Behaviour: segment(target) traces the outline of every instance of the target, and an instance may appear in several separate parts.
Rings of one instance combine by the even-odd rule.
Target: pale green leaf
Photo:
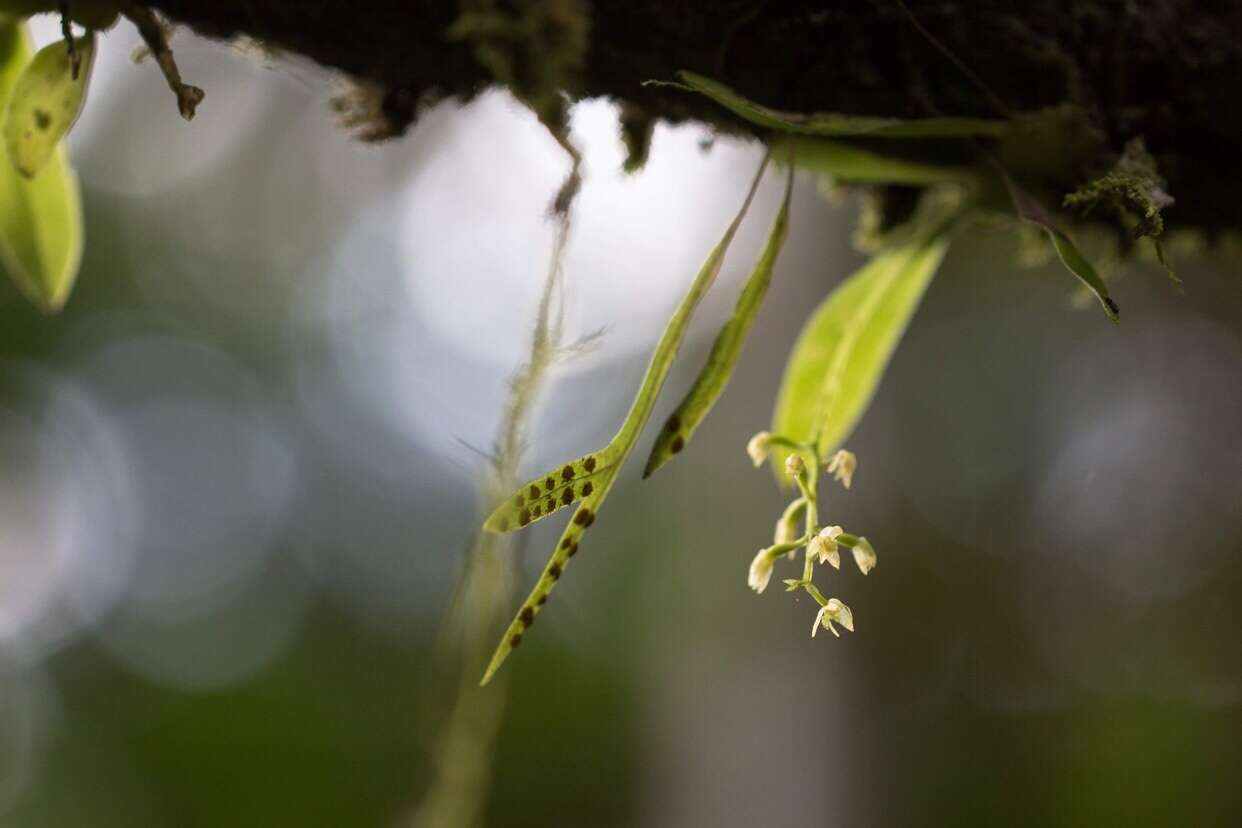
[[[708,97],[740,117],[759,126],[783,132],[824,137],[927,138],[1000,136],[1007,130],[1005,121],[967,117],[940,117],[912,120],[847,115],[835,113],[804,114],[783,112],[760,105],[742,96],[728,86],[692,72],[682,71],[677,75],[685,86]]]
[[[827,457],[850,433],[872,399],[886,366],[947,249],[952,219],[925,236],[881,253],[834,290],[810,317],[797,340],[786,367],[774,414],[773,433],[800,442],[813,443],[822,457]],[[773,451],[774,470],[783,480],[785,451]]]
[[[0,159],[0,262],[22,292],[33,302],[47,312],[57,311],[64,305],[76,278],[82,251],[82,216],[78,184],[63,147],[55,148],[43,169],[33,178],[23,177],[6,159]],[[30,57],[30,44],[23,25],[14,22],[0,23],[0,112],[4,111],[10,95]]]
[[[58,40],[42,48],[29,63],[13,88],[8,103],[4,126],[4,136],[10,159],[19,171],[27,177],[34,176],[51,158],[80,113],[85,97],[95,53],[95,38],[92,33],[75,40],[74,49],[78,60],[76,68],[67,41]]]

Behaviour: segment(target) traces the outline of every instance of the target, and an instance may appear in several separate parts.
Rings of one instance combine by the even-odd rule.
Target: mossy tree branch
[[[642,86],[647,79],[670,79],[679,68],[716,78],[756,101],[794,112],[830,111],[879,116],[994,115],[997,99],[1016,112],[1069,104],[1102,139],[1099,152],[1075,161],[1073,169],[1049,163],[1048,189],[1066,191],[1107,170],[1128,141],[1141,135],[1178,201],[1169,223],[1211,231],[1242,227],[1242,200],[1234,194],[1238,134],[1242,120],[1242,3],[1187,0],[908,0],[910,11],[926,31],[918,30],[897,0],[782,1],[718,0],[461,0],[457,3],[404,0],[155,0],[146,5],[210,38],[250,37],[348,73],[376,91],[378,135],[401,134],[426,104],[447,98],[466,100],[495,83],[504,84],[546,116],[555,116],[562,90],[572,99],[605,96],[622,103],[628,133],[639,135],[655,120],[696,120],[728,134],[756,131],[710,101],[673,89]],[[987,86],[983,90],[944,54],[947,49]],[[927,155],[954,152],[953,147],[919,145],[910,151]],[[1053,157],[1063,149],[1051,140],[1042,151]]]

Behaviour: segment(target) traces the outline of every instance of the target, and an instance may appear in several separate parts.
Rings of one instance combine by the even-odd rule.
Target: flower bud
[[[774,532],[774,545],[782,545],[794,543],[798,538],[796,522],[790,521],[782,517],[777,521]]]
[[[761,549],[751,563],[748,576],[748,586],[758,593],[762,593],[766,587],[771,577],[774,565],[772,557],[768,553],[768,549]]]
[[[796,478],[802,476],[805,472],[805,462],[799,454],[793,453],[787,458],[785,464],[785,470],[787,475]]]
[[[857,467],[857,460],[855,455],[847,450],[841,449],[834,454],[827,467],[828,472],[834,474],[836,480],[840,482],[848,490],[851,485],[853,475]]]
[[[755,467],[761,466],[767,459],[770,453],[770,446],[771,436],[768,431],[760,431],[753,436],[748,442],[746,450]]]
[[[788,505],[776,523],[773,538],[774,545],[785,545],[794,544],[799,539],[798,524],[800,518],[805,514],[806,502],[804,498],[798,498]],[[789,551],[790,560],[796,555],[796,548]]]
[[[854,559],[860,571],[865,575],[874,568],[877,562],[877,556],[869,541],[864,537],[860,537],[852,549]]]

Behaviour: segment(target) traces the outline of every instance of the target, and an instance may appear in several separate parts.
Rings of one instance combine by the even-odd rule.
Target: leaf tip
[[[1102,296],[1101,300],[1110,319],[1114,322],[1119,322],[1120,309],[1116,302],[1109,296]]]
[[[642,479],[646,480],[652,476],[664,463],[666,458],[664,452],[661,451],[662,441],[657,441],[651,452],[646,465],[642,473]]]
[[[488,685],[502,664],[503,664],[512,648],[506,646],[508,639],[504,639],[495,651],[479,683],[480,688]]]

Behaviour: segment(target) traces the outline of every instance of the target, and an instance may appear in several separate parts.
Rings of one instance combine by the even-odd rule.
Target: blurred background
[[[554,233],[544,210],[566,172],[565,158],[529,113],[499,93],[429,111],[405,140],[367,147],[332,121],[333,78],[315,67],[180,35],[175,45],[184,76],[208,91],[196,121],[183,123],[156,67],[129,61],[138,38],[123,26],[103,39],[90,98],[71,144],[84,192],[87,242],[80,282],[63,316],[47,319],[0,283],[0,826],[392,826],[424,795],[442,685],[434,646],[478,512],[478,486],[511,376],[525,356]],[[955,243],[850,447],[861,461],[852,491],[829,489],[827,518],[873,540],[880,564],[866,579],[846,568],[824,582],[854,610],[855,634],[811,639],[812,602],[746,589],[746,569],[785,502],[767,472],[751,468],[743,446],[768,420],[786,355],[804,319],[828,290],[864,260],[849,245],[859,205],[825,200],[808,177],[796,186],[791,237],[730,390],[683,456],[649,481],[638,480],[648,435],[527,645],[506,665],[510,680],[486,825],[1242,825],[1242,485],[1242,305],[1237,258],[1210,252],[1177,262],[1187,290],[1178,296],[1158,269],[1133,265],[1115,285],[1124,322],[1072,307],[1073,280],[1055,265],[1019,270],[1013,233],[978,228]],[[572,131],[587,161],[565,268],[568,338],[605,330],[596,348],[559,368],[538,409],[524,474],[604,444],[620,421],[667,315],[739,203],[762,151],[689,128],[657,128],[647,170],[626,179],[614,108],[598,101],[576,107]],[[782,185],[771,175],[699,315],[654,420],[659,423],[694,377],[767,232]],[[544,562],[561,520],[529,529],[516,551],[523,593]],[[40,43],[57,36],[51,19],[35,26]]]

